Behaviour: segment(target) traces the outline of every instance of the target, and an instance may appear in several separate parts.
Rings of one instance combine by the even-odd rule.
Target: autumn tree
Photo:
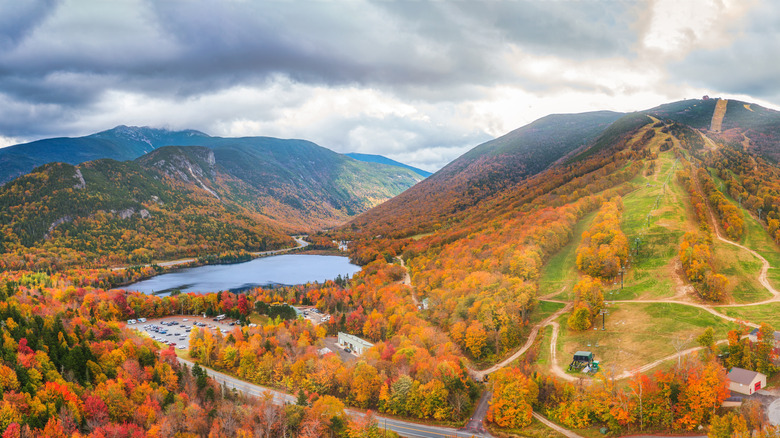
[[[498,427],[515,429],[527,426],[532,422],[533,405],[538,395],[538,388],[535,382],[524,375],[516,368],[504,368],[492,374],[493,397],[487,413],[487,421],[495,423]]]

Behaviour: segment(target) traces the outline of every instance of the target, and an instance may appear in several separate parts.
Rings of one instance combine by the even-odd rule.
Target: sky
[[[638,111],[672,101],[706,95],[750,101],[777,110],[780,103],[780,10],[769,0],[541,1],[277,0],[0,0],[0,146],[59,136],[83,136],[123,124],[174,129],[196,129],[215,136],[265,136],[306,139],[336,151],[380,154],[433,172],[475,146],[552,113],[574,113],[597,110]]]

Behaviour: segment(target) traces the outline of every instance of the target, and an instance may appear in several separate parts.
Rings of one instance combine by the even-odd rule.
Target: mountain
[[[167,145],[197,145],[210,136],[195,130],[173,131],[143,127],[130,127],[122,125],[109,130],[87,136],[75,138],[66,137],[46,139],[15,145],[0,149],[0,184],[27,173],[34,168],[47,163],[56,162],[75,164],[105,158],[121,161],[132,160],[159,147]]]
[[[401,163],[396,161],[380,155],[356,153],[352,153],[344,154],[359,161],[367,162],[378,163],[401,167],[409,169],[415,172],[425,178],[433,174],[432,173],[406,164]]]
[[[162,146],[132,161],[102,159],[79,164],[49,163],[0,187],[0,226],[7,231],[0,239],[0,251],[34,255],[43,247],[56,254],[56,260],[43,262],[59,266],[67,260],[96,261],[103,263],[192,256],[239,250],[256,251],[293,245],[288,233],[308,232],[337,225],[408,188],[423,178],[410,170],[374,163],[362,163],[309,142],[261,137],[241,138],[197,137],[208,146]]]
[[[428,232],[486,199],[505,195],[505,191],[520,184],[530,177],[551,168],[563,169],[585,159],[622,146],[631,136],[654,118],[669,124],[674,122],[675,135],[684,136],[683,130],[689,130],[687,140],[695,148],[703,148],[706,143],[720,143],[739,151],[777,163],[780,159],[780,112],[742,101],[712,98],[686,100],[664,104],[654,108],[627,114],[605,111],[547,116],[496,139],[477,146],[406,192],[354,219],[350,225],[355,229],[367,229],[369,234],[391,233],[398,236]]]
[[[662,105],[644,112],[648,115],[652,115],[660,119],[675,121],[703,131],[717,141],[721,141],[733,147],[748,151],[776,163],[780,162],[780,129],[780,112],[766,108],[756,104],[735,100],[728,100],[715,98],[685,100]]]
[[[212,151],[206,148],[189,147],[163,168],[146,167],[135,161],[120,162],[107,159],[86,162],[77,166],[64,163],[47,164],[0,187],[0,222],[6,231],[0,239],[0,249],[7,253],[25,254],[26,259],[53,269],[72,264],[139,262],[241,250],[253,251],[291,246],[293,242],[278,224],[219,195],[227,185],[238,182],[214,170]]]
[[[739,339],[740,324],[780,323],[772,309],[780,277],[770,271],[780,263],[780,168],[771,158],[780,151],[780,143],[772,134],[780,131],[777,113],[750,103],[703,99],[673,103],[628,114],[549,116],[493,142],[481,145],[403,194],[355,218],[331,236],[349,242],[351,258],[372,268],[401,256],[412,280],[407,301],[419,302],[419,316],[446,333],[462,354],[484,370],[492,364],[506,363],[522,344],[532,345],[550,321],[556,321],[552,336],[543,335],[541,352],[559,352],[526,362],[534,370],[574,382],[595,377],[563,371],[586,342],[603,364],[630,371],[675,355],[674,339],[694,339],[709,329],[713,339]],[[739,358],[730,358],[726,365],[733,366]],[[544,148],[557,149],[547,157]],[[756,370],[760,363],[747,364]]]
[[[361,163],[308,141],[300,140],[285,140],[267,137],[230,138],[211,137],[203,143],[213,152],[215,168],[220,174],[231,177],[234,181],[223,193],[248,208],[296,231],[310,231],[339,225],[358,213],[365,211],[402,192],[422,179],[418,174],[406,169],[374,163]],[[187,148],[173,149],[161,148],[137,160],[144,166],[159,166],[161,162],[171,162],[167,154]]]
[[[375,163],[359,162],[305,140],[286,140],[267,137],[224,138],[211,136],[195,130],[174,131],[144,127],[119,127],[84,137],[47,139],[0,149],[0,182],[6,182],[40,165],[52,162],[75,164],[106,158],[120,161],[133,160],[166,146],[201,146],[210,148],[222,172],[246,183],[244,205],[285,225],[290,229],[309,230],[333,226],[396,195],[422,179],[416,172],[401,167]],[[146,163],[158,156],[152,154],[140,161]]]
[[[589,145],[609,126],[624,115],[616,112],[601,111],[579,114],[559,114],[547,116],[498,138],[479,145],[402,194],[353,220],[352,224],[356,227],[375,228],[381,226],[398,234],[413,234],[444,220],[451,215],[467,208],[543,170],[572,153]]]

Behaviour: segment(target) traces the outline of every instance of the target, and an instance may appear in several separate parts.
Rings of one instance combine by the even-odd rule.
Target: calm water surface
[[[272,284],[293,285],[316,281],[321,282],[341,276],[352,276],[360,270],[359,266],[349,263],[348,257],[313,255],[281,255],[255,259],[242,263],[226,265],[214,265],[183,269],[179,271],[161,275],[126,286],[126,290],[148,293],[166,294],[177,288],[183,292],[215,292],[227,290],[239,290]]]

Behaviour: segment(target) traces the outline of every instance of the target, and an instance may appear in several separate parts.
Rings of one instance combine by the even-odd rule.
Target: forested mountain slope
[[[0,249],[7,254],[4,267],[37,265],[33,254],[41,254],[40,267],[90,261],[97,263],[145,262],[154,259],[211,254],[229,251],[258,251],[294,245],[288,233],[310,231],[343,223],[348,218],[402,191],[421,178],[413,172],[397,167],[358,162],[309,142],[266,138],[230,139],[210,138],[211,146],[168,146],[159,148],[133,161],[120,162],[108,159],[86,162],[77,166],[60,163],[47,164],[0,187],[0,225],[4,230],[0,243]]]
[[[244,195],[244,205],[290,228],[308,230],[334,226],[402,192],[424,178],[414,171],[395,165],[357,161],[305,140],[289,140],[267,137],[253,137],[233,138],[213,137],[194,130],[174,131],[144,127],[119,126],[113,129],[84,137],[47,139],[0,149],[0,183],[6,182],[43,164],[54,162],[74,164],[105,158],[121,161],[140,159],[139,163],[148,163],[155,159],[154,151],[166,146],[203,146],[213,150],[216,163],[221,172],[243,182],[240,189]],[[148,158],[138,158],[150,153]]]
[[[373,234],[392,233],[396,235],[409,235],[437,228],[443,223],[484,199],[511,188],[528,177],[536,174],[574,151],[583,149],[598,138],[602,131],[623,114],[607,111],[589,113],[550,115],[493,140],[477,146],[405,193],[360,216],[352,221],[353,228],[370,230]]]
[[[591,277],[586,284],[611,284],[640,255],[647,264],[641,278],[675,278],[690,289],[675,289],[672,284],[637,282],[629,296],[684,293],[690,300],[709,302],[743,302],[766,293],[754,289],[755,278],[734,266],[732,249],[715,242],[715,227],[732,240],[744,239],[748,222],[756,224],[751,239],[765,245],[770,254],[779,254],[776,245],[780,238],[780,169],[760,156],[710,137],[710,133],[670,119],[659,120],[655,110],[626,114],[595,135],[585,147],[570,151],[547,169],[510,184],[503,179],[492,186],[506,185],[477,198],[468,190],[449,190],[460,180],[491,180],[492,170],[477,172],[464,160],[457,161],[404,194],[360,216],[342,229],[339,238],[355,241],[351,246],[353,259],[361,263],[402,256],[410,268],[419,299],[428,298],[427,318],[446,331],[474,360],[492,362],[518,346],[523,337],[522,326],[536,310],[539,289],[568,298],[575,306],[586,306],[591,318],[601,308],[584,295],[590,286],[565,283],[562,292],[540,282],[547,271],[552,278],[574,269],[571,278]],[[591,242],[571,257],[571,265],[546,267],[570,242]],[[594,213],[608,204],[613,206],[595,220],[600,224],[588,229]],[[451,184],[436,192],[434,183],[446,177]],[[473,151],[463,157],[485,157]],[[716,105],[711,105],[708,116],[711,120]],[[553,143],[559,134],[551,129]],[[560,286],[559,280],[543,280]],[[682,266],[673,276],[675,266]]]
[[[715,98],[685,100],[662,105],[644,112],[662,119],[670,119],[689,126],[706,131],[709,137],[733,147],[767,159],[775,163],[780,161],[780,112],[752,103],[734,100],[725,101],[725,112],[722,116],[721,130],[711,130],[711,124],[716,106],[721,99]]]

